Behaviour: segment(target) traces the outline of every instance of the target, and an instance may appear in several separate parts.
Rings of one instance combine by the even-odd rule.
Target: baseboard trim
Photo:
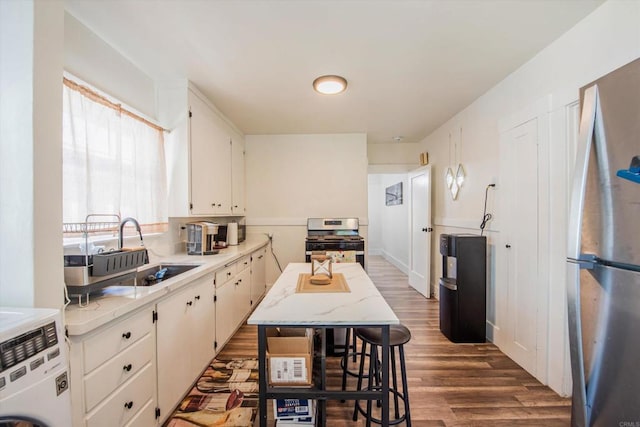
[[[400,261],[387,252],[383,250],[381,254],[380,255],[387,261],[393,265],[405,274],[408,275],[409,271],[408,266],[404,263]]]

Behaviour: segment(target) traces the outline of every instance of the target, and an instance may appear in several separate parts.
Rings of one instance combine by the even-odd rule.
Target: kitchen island
[[[312,398],[318,400],[320,425],[326,425],[326,400],[382,400],[382,426],[388,426],[389,418],[389,325],[399,324],[399,320],[361,266],[356,263],[335,264],[332,272],[343,274],[350,292],[337,292],[301,293],[296,292],[299,275],[310,272],[312,264],[300,263],[289,264],[248,320],[247,323],[258,325],[259,373],[259,383],[260,389],[259,404],[260,427],[267,427],[267,399],[282,398]],[[326,390],[326,346],[325,333],[327,328],[340,327],[365,327],[381,327],[383,336],[382,361],[382,382],[380,391],[352,390]],[[294,327],[317,328],[321,330],[321,348],[318,356],[320,367],[319,373],[312,387],[308,388],[290,387],[269,387],[267,379],[266,352],[267,327]]]

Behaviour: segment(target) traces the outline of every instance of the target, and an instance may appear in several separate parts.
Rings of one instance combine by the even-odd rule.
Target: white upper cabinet
[[[245,145],[244,140],[241,136],[234,133],[232,136],[231,155],[232,159],[231,168],[232,179],[231,177],[232,186],[231,199],[232,203],[231,210],[234,215],[245,215]]]
[[[165,137],[165,151],[167,160],[169,217],[245,215],[244,193],[244,139],[239,133],[194,86],[185,82],[179,82],[173,85],[161,85],[158,90],[159,118],[165,127],[171,130]]]
[[[231,190],[232,186],[231,165],[231,135],[221,118],[194,92],[189,91],[190,123],[189,135],[190,153],[190,187],[191,191],[190,204],[190,214],[195,215],[222,215],[231,214]]]

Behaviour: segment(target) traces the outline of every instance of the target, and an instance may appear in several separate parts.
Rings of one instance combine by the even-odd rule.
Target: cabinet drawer
[[[99,333],[83,341],[84,365],[84,374],[88,373],[131,345],[149,333],[153,327],[152,316],[152,308],[149,308],[112,326],[108,327]]]
[[[155,370],[153,365],[149,363],[127,383],[95,409],[87,418],[87,427],[107,427],[124,426],[136,416],[140,410],[144,408],[148,401],[154,399],[155,379]]]
[[[232,265],[228,266],[221,270],[220,270],[215,273],[215,282],[217,288],[223,285],[236,275],[236,263],[232,264]]]
[[[248,255],[241,258],[236,262],[237,268],[237,272],[238,272],[242,271],[250,266],[250,255]]]
[[[148,334],[141,339],[122,352],[120,353],[85,377],[84,384],[86,412],[88,412],[92,409],[102,400],[118,387],[130,379],[153,359],[154,343],[152,334]]]
[[[131,420],[125,427],[146,427],[153,426],[157,424],[155,413],[155,406],[154,402],[151,398],[144,406]]]

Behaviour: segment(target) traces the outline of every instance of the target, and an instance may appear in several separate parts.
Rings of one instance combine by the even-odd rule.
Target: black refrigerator
[[[482,343],[486,341],[486,237],[469,234],[441,234],[440,239],[440,253],[442,257],[442,269],[443,275],[440,279],[439,287],[440,293],[440,330],[448,339],[455,343]]]

